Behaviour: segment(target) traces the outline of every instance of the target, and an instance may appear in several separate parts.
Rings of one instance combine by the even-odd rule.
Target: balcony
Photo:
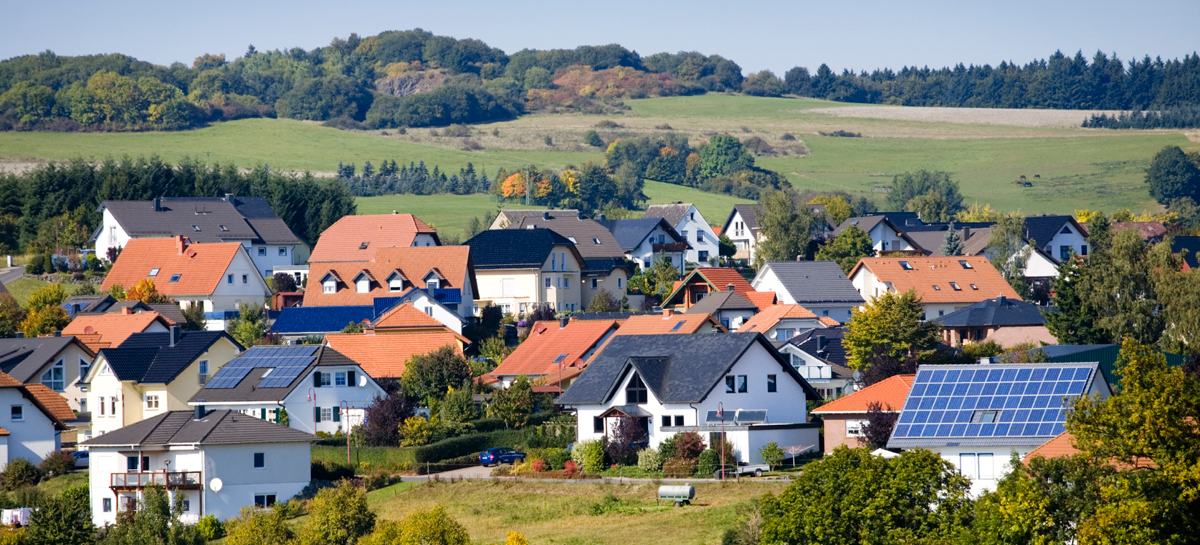
[[[203,488],[203,482],[201,472],[192,472],[184,471],[172,472],[158,471],[156,472],[145,472],[115,473],[111,474],[110,486],[114,492],[135,491],[151,486],[158,486],[168,489],[198,490]]]

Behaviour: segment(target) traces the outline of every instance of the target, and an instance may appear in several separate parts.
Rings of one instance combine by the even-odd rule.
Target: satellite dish
[[[854,381],[858,382],[862,380],[862,374],[860,370],[855,370],[853,374],[853,377]]]
[[[223,481],[219,478],[214,478],[210,481],[209,488],[214,492],[219,492],[223,487]]]

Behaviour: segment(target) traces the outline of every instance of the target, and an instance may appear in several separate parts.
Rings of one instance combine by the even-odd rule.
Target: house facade
[[[984,300],[1002,296],[1016,300],[1022,299],[984,256],[952,256],[948,257],[920,257],[864,258],[853,268],[848,276],[855,288],[864,299],[871,301],[882,294],[888,292],[901,294],[911,290],[921,297],[925,311],[925,320],[931,320],[967,307]]]
[[[1022,301],[1008,299],[1002,296],[983,301],[946,315],[935,320],[942,328],[943,343],[954,346],[991,340],[1004,347],[1009,347],[1020,343],[1054,344],[1058,342],[1045,325],[1045,318],[1037,305]]]
[[[308,307],[373,305],[376,299],[391,298],[414,300],[422,297],[414,290],[424,290],[424,294],[433,297],[440,305],[459,314],[460,319],[473,315],[473,301],[478,295],[477,277],[470,249],[464,246],[422,246],[418,247],[389,247],[376,249],[369,260],[330,261],[313,263],[310,270],[312,277],[304,296],[304,306]]]
[[[0,402],[5,409],[0,416],[0,455],[0,471],[14,458],[23,458],[37,464],[48,455],[61,449],[61,432],[68,430],[67,426],[53,410],[51,403],[62,403],[57,394],[43,390],[40,392],[22,384],[6,374],[0,372]]]
[[[799,305],[776,304],[765,307],[743,324],[738,331],[763,333],[771,341],[782,342],[787,341],[798,334],[808,330],[824,328],[839,325],[836,321],[826,318],[819,317],[810,311]]]
[[[708,295],[717,292],[733,291],[760,308],[773,304],[777,300],[774,292],[759,292],[750,285],[737,269],[717,267],[690,270],[663,300],[662,307],[685,311]]]
[[[864,299],[836,262],[828,261],[765,262],[750,283],[754,290],[762,292],[774,292],[780,303],[801,305],[818,316],[830,318],[843,323],[850,321],[852,309],[864,303]]]
[[[21,337],[9,339],[0,339],[0,371],[22,384],[42,384],[62,396],[73,410],[84,412],[89,410],[86,390],[80,386],[91,368],[95,353],[81,341],[71,336],[56,336],[29,338]]]
[[[574,321],[564,318],[559,321],[538,321],[530,329],[529,336],[493,370],[485,376],[485,380],[492,382],[497,388],[506,388],[521,375],[531,380],[544,379],[547,384],[566,388],[582,371],[598,350],[611,338],[618,328],[617,322],[612,320]]]
[[[547,304],[557,311],[581,311],[586,304],[582,299],[579,283],[585,262],[573,243],[565,237],[549,229],[499,229],[484,231],[464,243],[469,248],[479,288],[476,306],[491,303],[500,307],[503,312],[521,315],[532,311],[536,305]]]
[[[627,262],[624,250],[608,229],[596,221],[579,216],[577,210],[548,210],[535,213],[531,211],[511,211],[511,219],[506,219],[503,223],[506,229],[549,229],[571,241],[584,261],[580,281],[582,291],[581,302],[585,307],[600,290],[607,290],[618,302],[626,293],[628,278],[633,274],[631,264]]]
[[[776,343],[780,352],[788,357],[792,365],[824,399],[834,399],[855,391],[858,383],[854,379],[854,372],[847,366],[846,353],[841,341],[846,331],[845,327],[829,327],[818,329],[812,329],[798,334],[782,344]]]
[[[878,404],[881,411],[891,413],[899,413],[915,379],[915,375],[896,375],[829,402],[813,410],[813,415],[822,418],[824,425],[824,452],[829,455],[838,447],[858,448],[867,445],[863,431],[867,423],[867,415],[874,403]]]
[[[242,507],[267,507],[293,498],[310,482],[311,443],[316,440],[314,436],[232,411],[169,411],[92,439],[82,444],[90,453],[89,485],[92,523],[101,527],[115,525],[121,513],[136,510],[143,491],[150,485],[162,486],[174,497],[182,497],[183,509],[180,519],[184,524],[195,524],[203,516],[212,515],[221,520],[237,517]]]
[[[764,238],[760,231],[759,221],[758,217],[762,209],[760,204],[736,204],[731,210],[722,228],[721,234],[729,237],[734,244],[736,250],[734,259],[754,260],[756,245]],[[816,204],[798,204],[804,206],[819,219],[812,234],[814,239],[822,240],[834,235],[834,226],[829,224],[829,217],[824,205]]]
[[[781,446],[818,447],[818,425],[808,421],[805,401],[818,395],[760,334],[733,333],[698,335],[630,335],[613,337],[557,402],[577,412],[577,439],[581,441],[611,437],[621,418],[631,418],[646,431],[650,448],[678,432],[698,431],[709,445],[719,442],[722,429],[740,463],[762,463],[759,449],[771,441]]]
[[[688,270],[687,264],[684,260],[687,251],[690,247],[689,243],[663,218],[643,218],[639,219],[607,220],[602,218],[597,222],[609,230],[621,247],[625,256],[643,269],[652,267],[655,259],[665,257],[678,270],[682,272]]]
[[[916,213],[887,213],[850,218],[844,221],[833,231],[835,237],[852,225],[865,232],[872,239],[872,247],[877,254],[884,252],[914,252],[923,250],[913,239],[906,234],[909,228],[923,225]]]
[[[712,266],[712,260],[719,257],[719,243],[718,236],[692,203],[676,203],[672,204],[648,206],[642,218],[664,218],[689,245],[689,249],[685,252],[685,261],[698,267],[705,267]]]

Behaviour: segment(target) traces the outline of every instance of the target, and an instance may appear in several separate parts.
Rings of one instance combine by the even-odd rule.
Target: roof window
[[[559,363],[563,362],[567,355],[568,354],[564,353],[559,355],[558,355],[556,359],[555,358],[554,363]]]
[[[199,226],[197,225],[193,225],[193,230],[196,232],[200,232],[201,230]]]
[[[360,243],[359,249],[362,250],[368,249],[367,248],[369,244],[369,241],[365,241]]]
[[[219,225],[220,230],[223,231],[228,231],[229,229],[224,225]]]
[[[177,273],[172,275],[169,281],[171,283],[176,283],[180,280],[181,276],[182,275]]]
[[[567,238],[573,243],[577,243],[576,238],[573,236],[568,236]]]
[[[961,287],[955,282],[949,282],[949,284],[953,290],[958,291],[962,291]]]
[[[963,269],[973,269],[973,267],[969,261],[965,260],[959,260],[958,262]]]
[[[931,287],[936,291],[941,291],[939,286],[935,284]]]
[[[978,290],[978,289],[977,285],[972,283],[970,286],[972,289],[973,290]]]
[[[913,268],[911,264],[907,261],[900,261],[899,263],[901,267],[905,270],[913,270]]]
[[[148,276],[152,277],[156,277],[158,274],[160,270],[160,268],[152,268]]]
[[[680,321],[671,329],[671,333],[677,331],[683,326],[684,322],[685,321]]]
[[[601,244],[600,240],[596,237],[593,237],[593,240],[594,244]]]

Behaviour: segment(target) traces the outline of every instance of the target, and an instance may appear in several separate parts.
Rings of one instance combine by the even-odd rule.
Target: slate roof
[[[601,220],[596,221],[609,230],[624,252],[634,251],[652,233],[655,228],[661,226],[666,233],[673,238],[672,242],[685,242],[672,225],[662,218],[637,218],[639,219]]]
[[[143,279],[153,280],[157,291],[165,295],[210,295],[215,291],[238,252],[245,252],[242,245],[236,242],[218,243],[191,243],[187,237],[183,237],[183,249],[181,253],[179,238],[149,238],[133,239],[129,241],[106,277],[101,289],[106,291],[116,284],[130,289]],[[175,283],[169,280],[176,274],[181,275]],[[156,276],[149,276],[153,269],[158,269]]]
[[[872,402],[879,403],[884,411],[895,412],[900,412],[903,407],[916,376],[914,373],[893,376],[825,404],[813,410],[813,414],[849,414],[865,413],[869,410],[869,406]]]
[[[643,215],[643,218],[664,218],[671,226],[677,226],[682,222],[686,215],[693,205],[690,203],[676,203],[673,204],[649,205]]]
[[[825,360],[833,365],[834,373],[844,378],[852,376],[853,371],[847,367],[847,356],[846,351],[842,344],[842,339],[846,331],[845,327],[838,326],[819,329],[807,330],[787,340],[787,344],[793,345],[805,352]],[[818,337],[825,337],[824,355],[818,355],[818,348],[819,342]]]
[[[173,198],[159,198],[159,210],[155,211],[155,201],[103,201],[98,211],[108,210],[129,235],[136,238],[184,235],[198,242],[219,242],[235,240],[247,240],[257,244],[297,244],[301,241],[272,210],[264,197],[207,197]]]
[[[1184,259],[1185,265],[1185,269],[1192,270],[1197,269],[1200,265],[1200,259],[1197,258],[1200,253],[1200,236],[1175,236],[1171,238],[1171,251],[1175,254],[1180,254],[1183,250],[1187,250],[1187,255]]]
[[[399,378],[403,375],[407,363],[412,356],[426,354],[448,345],[453,346],[461,354],[463,337],[444,327],[442,331],[431,331],[400,333],[352,334],[334,334],[326,335],[324,340],[329,346],[355,362],[371,377],[377,379],[385,377]]]
[[[314,368],[321,366],[356,366],[356,362],[328,346],[321,346],[317,351],[311,363],[286,386],[280,387],[259,387],[263,377],[273,367],[255,367],[241,379],[234,388],[202,388],[189,399],[189,404],[200,405],[207,403],[217,404],[225,402],[280,402],[306,379]],[[210,378],[208,384],[212,384],[217,379],[222,377],[223,371],[234,368],[227,364]],[[280,348],[297,348],[297,344]],[[244,352],[237,357],[244,357],[248,352]]]
[[[411,247],[418,234],[429,234],[440,245],[435,230],[412,214],[394,214],[344,216],[320,234],[320,238],[313,249],[309,261],[311,265],[320,262],[358,261],[371,261],[379,249],[390,247]],[[366,247],[362,248],[362,243],[367,243]]]
[[[167,384],[221,338],[228,339],[240,351],[245,349],[225,331],[181,331],[175,346],[170,347],[170,332],[136,333],[131,335],[117,348],[105,348],[100,350],[118,380],[154,384]]]
[[[304,432],[229,410],[207,412],[201,419],[194,419],[194,411],[169,411],[93,438],[81,444],[91,447],[143,447],[173,445],[194,445],[305,442],[312,442],[319,439],[315,436]]]
[[[319,334],[340,331],[351,323],[361,323],[366,320],[372,319],[375,315],[374,307],[370,305],[356,305],[350,306],[288,307],[281,310],[279,315],[270,329],[281,334],[292,335]]]
[[[707,295],[688,309],[685,314],[708,314],[710,315],[722,310],[749,310],[758,311],[758,306],[741,296],[735,292],[726,291],[722,291]]]
[[[66,298],[60,307],[67,311],[69,317],[73,318],[79,313],[95,313],[104,312],[117,302],[112,296],[105,294],[101,295],[73,296]]]
[[[532,227],[539,229],[550,229],[575,243],[576,248],[585,260],[601,258],[624,258],[624,251],[611,232],[603,225],[592,219],[581,218],[577,215],[562,216],[555,211],[545,211],[545,215],[531,215],[523,216],[510,223],[506,229],[527,229]],[[549,214],[549,219],[544,218]]]
[[[476,269],[528,269],[539,268],[549,259],[549,255],[555,246],[560,245],[570,246],[575,258],[582,263],[583,258],[570,240],[550,229],[497,229],[483,231],[465,242],[470,249],[470,254]]]
[[[862,304],[864,300],[835,261],[782,261],[780,262],[769,262],[764,265],[764,270],[768,268],[774,273],[787,292],[798,304],[815,303],[839,303]]]
[[[77,343],[88,356],[94,356],[94,351],[89,348],[81,341],[71,336],[59,337],[11,338],[0,339],[0,371],[9,375],[18,382],[27,383],[31,381],[71,343]]]
[[[723,379],[726,373],[754,343],[761,343],[778,361],[783,371],[803,386],[806,396],[816,399],[821,397],[770,344],[760,333],[715,333],[691,335],[646,335],[614,336],[583,372],[557,401],[561,405],[601,404],[607,402],[629,367],[636,369],[656,398],[663,403],[694,403],[702,401]]]
[[[1072,215],[1041,215],[1039,216],[1029,216],[1025,218],[1026,230],[1026,241],[1034,241],[1039,248],[1044,248],[1066,225],[1071,224],[1081,235],[1087,232],[1077,222]]]
[[[471,250],[464,246],[422,246],[418,247],[392,247],[379,249],[369,261],[339,261],[313,262],[310,267],[310,289],[305,291],[303,304],[310,307],[370,305],[376,298],[389,297],[401,297],[414,287],[424,287],[424,277],[435,268],[443,279],[438,286],[443,289],[462,289],[471,282],[472,293],[478,293]],[[353,280],[365,270],[372,279],[369,292],[359,293]],[[331,271],[338,279],[337,291],[333,293],[324,293],[320,282]],[[398,271],[406,279],[402,292],[391,292],[388,278]],[[461,300],[461,290],[457,296]]]
[[[896,293],[904,293],[913,288],[925,303],[972,303],[999,296],[1020,300],[1020,297],[984,256],[953,256],[949,257],[918,257],[862,258],[848,276],[852,278],[864,267],[874,274],[878,282],[890,284]],[[954,289],[952,282],[958,285],[959,289]],[[906,262],[911,268],[903,268]]]
[[[1023,301],[1004,298],[996,298],[982,301],[967,307],[934,319],[943,327],[992,327],[1045,325],[1045,319],[1037,305]]]

